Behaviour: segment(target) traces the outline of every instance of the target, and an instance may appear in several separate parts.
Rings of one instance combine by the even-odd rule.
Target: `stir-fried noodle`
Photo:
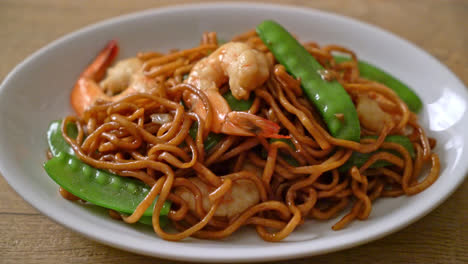
[[[220,45],[215,32],[205,33],[199,46],[185,50],[174,50],[167,54],[148,52],[136,54],[144,76],[152,88],[144,93],[129,94],[115,100],[99,100],[79,116],[67,116],[62,123],[62,133],[80,160],[96,168],[106,170],[124,177],[133,177],[150,186],[151,190],[132,215],[121,215],[124,222],[135,223],[158,196],[152,219],[154,231],[162,238],[168,240],[180,240],[190,236],[208,239],[226,238],[244,225],[254,226],[259,236],[266,241],[278,241],[284,239],[308,218],[323,220],[332,219],[345,210],[346,214],[333,225],[334,230],[342,229],[352,221],[368,219],[374,199],[420,193],[438,178],[440,164],[437,154],[431,152],[436,140],[428,138],[418,123],[417,117],[391,89],[382,84],[364,79],[360,75],[355,53],[341,46],[331,45],[321,47],[314,43],[303,44],[307,50],[325,69],[322,73],[323,78],[339,81],[356,104],[361,123],[361,142],[355,142],[332,137],[312,104],[303,94],[300,81],[291,76],[278,62],[254,31],[250,31],[236,37],[232,41],[244,43],[267,57],[269,75],[264,83],[250,92],[251,106],[246,112],[278,124],[274,137],[285,138],[274,140],[262,135],[242,136],[220,132],[219,141],[209,149],[204,142],[213,129],[219,106],[214,104],[209,95],[197,87],[196,82],[187,81],[197,63],[214,52]],[[170,233],[160,227],[158,214],[167,199],[173,203],[168,217],[179,233]],[[372,154],[362,166],[353,166],[345,172],[339,169],[355,152]],[[415,150],[415,158],[400,144],[383,141],[389,135],[407,135]],[[79,133],[76,139],[69,137],[66,130],[68,123],[76,123]],[[337,63],[332,55],[336,52],[344,53],[352,57],[350,61]],[[430,173],[423,179],[418,178],[425,163],[431,163]],[[230,91],[230,81],[218,86],[220,95]],[[366,114],[382,118],[377,121],[362,115],[374,109],[378,111]],[[374,163],[384,161],[391,164],[384,167],[373,167]],[[202,108],[203,115],[193,109],[195,102]],[[106,95],[110,98],[113,92],[109,90]]]

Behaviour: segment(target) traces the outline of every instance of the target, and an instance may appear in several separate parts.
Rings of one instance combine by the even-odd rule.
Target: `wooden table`
[[[287,1],[270,1],[310,7],[346,15],[381,27],[411,41],[437,58],[445,64],[468,85],[468,1],[456,0],[388,0],[346,0],[324,1],[289,0]],[[31,207],[8,186],[4,179],[0,176],[0,263],[178,263],[169,261],[141,256],[119,250],[94,242],[55,223]],[[166,6],[178,3],[186,3],[191,1],[159,1],[143,0],[115,2],[111,0],[99,1],[84,0],[78,1],[46,0],[39,1],[27,0],[1,0],[0,5],[0,81],[16,65],[37,49],[66,34],[82,27],[101,20],[127,13],[146,9]],[[403,230],[379,240],[360,247],[306,259],[291,261],[287,263],[468,263],[468,180],[442,205],[427,216]]]

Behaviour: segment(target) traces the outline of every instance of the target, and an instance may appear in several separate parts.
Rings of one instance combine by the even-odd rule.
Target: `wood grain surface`
[[[381,27],[411,41],[437,58],[451,69],[464,83],[468,85],[468,1],[446,0],[340,0],[328,1],[320,0],[308,1],[291,0],[287,1],[267,1],[314,8],[346,15]],[[140,256],[106,246],[90,240],[57,224],[35,210],[13,191],[2,177],[0,177],[0,263],[180,263],[171,261]],[[0,0],[0,81],[16,65],[37,49],[68,33],[95,22],[131,12],[176,4],[187,3],[191,1],[157,1],[153,0],[115,1],[110,0],[100,1],[85,0],[77,1],[49,0]],[[468,263],[468,182],[466,181],[448,200],[427,216],[401,231],[374,242],[351,249],[325,255],[286,262],[295,264],[304,263]]]

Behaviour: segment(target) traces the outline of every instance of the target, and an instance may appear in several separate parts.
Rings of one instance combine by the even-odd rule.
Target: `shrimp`
[[[243,179],[233,182],[231,189],[223,198],[223,200],[213,215],[221,217],[227,217],[228,219],[232,219],[246,210],[250,207],[260,203],[260,194],[255,184],[250,180]],[[203,209],[207,211],[211,208],[211,203],[209,199],[209,194],[216,189],[209,186],[198,178],[189,178],[190,181],[199,188],[202,198]],[[193,193],[182,187],[175,190],[175,194],[181,197],[187,203],[189,210],[196,212],[195,198]],[[255,173],[259,177],[261,177],[261,171],[256,167],[249,163],[245,163],[242,169]]]
[[[257,135],[267,137],[277,138],[286,136],[278,135],[279,125],[271,121],[249,113],[236,111],[231,111],[230,107],[219,91],[219,87],[225,83],[229,82],[230,89],[234,97],[239,100],[249,98],[251,92],[266,82],[269,77],[270,65],[266,56],[262,53],[250,48],[247,44],[236,42],[230,42],[223,45],[207,57],[202,59],[195,64],[188,77],[187,82],[205,93],[214,110],[213,122],[211,125],[211,130],[216,133],[221,133],[242,136],[253,136]],[[193,111],[199,115],[204,120],[207,114],[202,101],[196,96],[192,94],[188,99]]]
[[[386,112],[380,107],[378,102],[372,99],[366,94],[362,94],[357,97],[357,106],[356,108],[360,122],[363,127],[372,131],[380,133],[384,127],[386,123],[394,122],[392,116]]]
[[[116,63],[114,67],[108,69],[106,77],[99,84],[108,96],[112,96],[120,93],[127,89],[130,83],[132,83],[133,79],[138,71],[140,70],[143,64],[138,58],[128,58],[120,61]]]
[[[137,58],[132,58],[121,61],[111,68],[109,67],[117,55],[119,49],[116,41],[110,41],[106,47],[101,51],[95,59],[81,74],[72,91],[70,99],[72,107],[79,116],[83,115],[84,111],[92,105],[98,100],[113,101],[117,101],[129,95],[140,92],[147,92],[156,86],[156,81],[145,77],[142,70],[142,62]],[[106,73],[107,69],[107,77],[103,80]]]

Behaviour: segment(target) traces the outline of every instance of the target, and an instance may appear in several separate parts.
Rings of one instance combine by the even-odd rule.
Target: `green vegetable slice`
[[[339,166],[339,171],[342,172],[348,171],[351,167],[355,166],[359,167],[363,165],[371,156],[377,152],[365,153],[353,152],[349,160],[340,167]],[[413,159],[415,156],[415,151],[413,146],[411,142],[408,137],[399,135],[390,135],[385,138],[384,142],[390,142],[399,144],[405,148]],[[379,168],[389,166],[393,164],[383,160],[379,160],[370,166],[372,168]],[[399,153],[392,150],[377,150],[380,151],[386,151],[396,155],[400,156]],[[374,136],[363,137],[366,138],[371,138],[378,139]]]
[[[254,97],[253,93],[248,100],[239,100],[235,98],[230,90],[228,90],[223,96],[232,110],[235,111],[248,111],[251,107],[253,103]]]
[[[139,221],[139,222],[143,224],[152,226],[152,216],[142,216]],[[161,227],[162,227],[166,226],[169,222],[169,220],[167,216],[165,215],[161,215],[159,218],[159,223]]]
[[[205,137],[204,146],[205,151],[208,151],[221,141],[224,137],[224,135],[210,132],[206,138]],[[194,122],[189,130],[189,135],[195,140],[197,135],[198,129],[198,123]]]
[[[299,162],[292,156],[284,152],[280,151],[279,154],[289,165],[296,167],[300,166]],[[293,149],[295,150],[296,149],[294,145],[291,141],[290,139],[285,139],[283,138],[277,139],[272,138],[269,140],[270,144],[274,142],[279,141],[283,142],[287,144]],[[268,155],[267,151],[264,149],[263,148],[261,154],[262,158],[266,159]]]

